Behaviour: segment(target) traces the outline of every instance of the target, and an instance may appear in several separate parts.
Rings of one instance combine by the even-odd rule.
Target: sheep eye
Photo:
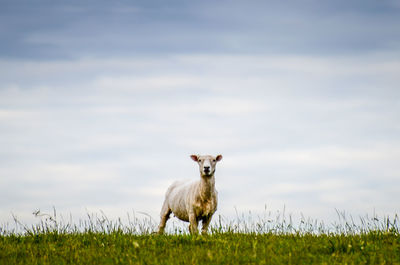
[[[215,158],[213,161],[214,162],[216,162]]]
[[[203,161],[199,159],[198,162],[202,162]]]

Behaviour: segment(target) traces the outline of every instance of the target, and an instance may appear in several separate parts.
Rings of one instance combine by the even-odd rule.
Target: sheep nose
[[[206,172],[210,170],[210,166],[204,166],[204,171],[206,171]]]

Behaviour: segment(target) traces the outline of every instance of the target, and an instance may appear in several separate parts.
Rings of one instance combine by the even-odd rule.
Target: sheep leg
[[[196,216],[193,212],[190,212],[189,215],[189,221],[190,223],[189,228],[189,232],[192,234],[197,234],[198,232],[198,222]]]
[[[210,223],[211,219],[212,216],[205,216],[207,217],[203,217],[202,222],[202,233],[203,235],[207,234],[208,227]]]
[[[159,234],[163,234],[166,223],[169,218],[172,211],[171,210],[168,206],[167,202],[165,201],[162,208],[160,216],[161,218],[160,223],[158,228],[158,232]]]

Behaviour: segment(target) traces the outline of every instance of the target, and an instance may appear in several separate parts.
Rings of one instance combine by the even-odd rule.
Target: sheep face
[[[198,163],[200,171],[202,177],[210,177],[214,175],[216,163],[222,159],[222,155],[217,155],[216,157],[209,155],[202,156],[200,155],[191,155],[192,160],[193,160]]]

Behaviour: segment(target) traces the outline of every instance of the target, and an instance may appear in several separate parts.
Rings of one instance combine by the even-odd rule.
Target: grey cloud
[[[392,188],[396,184],[399,127],[398,52],[397,40],[398,10],[388,2],[327,2],[320,6],[315,0],[291,3],[273,2],[229,2],[187,4],[146,1],[133,4],[102,2],[75,3],[57,6],[52,2],[3,2],[1,10],[1,33],[6,41],[1,43],[0,80],[0,186],[2,206],[0,219],[8,219],[3,213],[14,210],[29,212],[52,202],[63,211],[84,207],[133,207],[148,209],[156,216],[163,191],[171,180],[197,177],[197,170],[187,156],[192,153],[223,153],[224,159],[218,171],[218,184],[221,200],[220,214],[232,212],[235,206],[253,209],[269,204],[279,208],[286,203],[323,217],[329,207],[347,207],[345,203],[333,199],[343,195],[335,184],[330,190],[327,183],[349,183],[346,193],[358,194],[363,198],[374,188],[373,197],[348,206],[360,211],[376,206],[391,212],[399,210],[391,203],[397,195]],[[296,191],[287,183],[304,183]],[[273,192],[275,188],[283,190],[282,194]],[[350,201],[356,196],[345,194]]]
[[[245,4],[241,1],[225,2],[205,2],[199,3],[176,1],[165,3],[157,1],[140,2],[70,2],[66,4],[43,2],[3,2],[0,19],[4,27],[2,31],[1,58],[33,58],[37,59],[54,58],[78,58],[84,56],[99,56],[104,57],[151,54],[202,53],[285,54],[325,54],[356,53],[386,49],[398,50],[400,41],[398,37],[399,9],[389,2],[355,1],[351,3],[339,1],[332,2],[326,1],[296,1],[285,3],[274,1],[250,1]]]

